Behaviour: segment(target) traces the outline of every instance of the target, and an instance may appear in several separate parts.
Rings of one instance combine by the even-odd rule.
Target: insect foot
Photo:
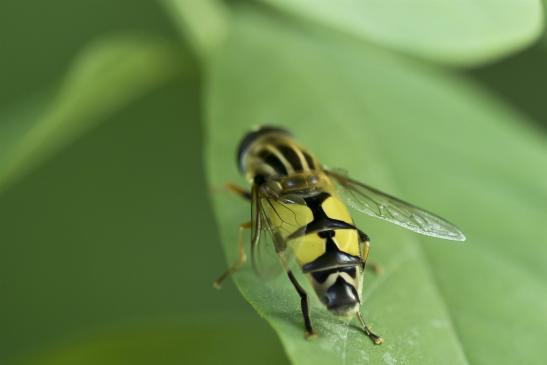
[[[382,337],[372,334],[374,335],[368,337],[373,341],[373,343],[376,345],[380,345],[384,343],[384,339]]]
[[[308,340],[312,341],[318,338],[319,336],[314,332],[313,331],[311,332],[306,331],[305,333],[305,337],[307,341]]]

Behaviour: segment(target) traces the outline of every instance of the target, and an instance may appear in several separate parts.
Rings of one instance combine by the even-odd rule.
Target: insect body
[[[275,251],[290,280],[301,297],[301,306],[307,335],[313,335],[313,330],[309,316],[308,296],[291,271],[290,264],[293,258],[311,283],[318,297],[328,310],[337,315],[356,315],[364,331],[376,345],[382,343],[383,339],[371,331],[360,314],[360,305],[362,301],[362,280],[369,249],[369,237],[356,226],[340,194],[344,195],[349,205],[364,213],[389,221],[422,234],[453,240],[465,240],[464,236],[455,226],[432,214],[349,178],[342,174],[326,169],[311,155],[297,144],[287,130],[271,127],[263,127],[247,134],[240,143],[237,159],[240,171],[252,185],[251,192],[230,185],[230,189],[251,200],[251,222],[242,224],[240,230],[251,228],[251,250],[254,269],[260,274],[265,270],[260,261],[259,251],[267,246]],[[240,259],[215,282],[216,286],[245,262],[242,236],[240,232]]]

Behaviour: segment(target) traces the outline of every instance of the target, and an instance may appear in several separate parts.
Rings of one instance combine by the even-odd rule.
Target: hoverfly
[[[239,259],[213,284],[218,288],[223,280],[240,268],[246,259],[243,243],[243,230],[251,229],[251,254],[254,270],[260,274],[259,256],[257,252],[263,245],[271,245],[300,298],[306,336],[314,334],[309,314],[308,295],[298,282],[289,266],[291,256],[295,259],[312,286],[319,299],[331,313],[342,316],[355,315],[366,335],[376,344],[383,344],[383,338],[372,332],[362,317],[360,310],[362,299],[362,279],[369,252],[369,236],[357,227],[340,195],[345,195],[348,205],[368,215],[388,221],[418,233],[443,239],[463,241],[465,237],[459,229],[445,220],[433,214],[350,178],[339,172],[325,168],[309,153],[297,144],[289,132],[280,128],[264,126],[246,134],[239,145],[237,156],[239,170],[251,184],[251,191],[229,184],[228,189],[251,201],[251,221],[240,225],[239,244]]]

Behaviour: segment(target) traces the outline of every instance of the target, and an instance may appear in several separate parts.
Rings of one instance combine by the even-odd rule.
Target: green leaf
[[[62,84],[55,98],[45,106],[45,102],[35,101],[23,115],[8,114],[7,118],[0,121],[0,191],[4,190],[12,183],[37,165],[103,120],[134,100],[179,74],[182,69],[181,59],[173,47],[160,40],[142,37],[119,36],[95,42],[87,47],[77,58]]]
[[[489,61],[524,48],[540,35],[543,22],[541,0],[483,0],[467,1],[435,0],[362,1],[346,0],[333,2],[328,0],[266,0],[272,6],[304,18],[319,22],[381,45],[410,54],[443,63],[457,65],[471,65]]]
[[[267,283],[256,278],[248,264],[233,277],[242,294],[277,332],[292,362],[300,364],[493,364],[540,363],[547,355],[543,342],[547,335],[544,319],[547,314],[547,246],[543,243],[547,235],[545,206],[547,197],[547,151],[543,137],[528,129],[524,119],[471,83],[458,76],[343,37],[242,11],[238,16],[232,38],[209,68],[206,99],[208,138],[207,148],[208,178],[214,187],[230,181],[246,184],[237,172],[234,156],[240,138],[253,124],[278,124],[291,130],[301,143],[327,165],[348,169],[353,177],[429,209],[458,224],[469,238],[462,244],[428,238],[354,213],[356,224],[372,237],[370,261],[383,265],[385,273],[377,277],[366,273],[362,313],[386,342],[376,347],[356,327],[326,313],[310,288],[312,321],[320,337],[315,341],[305,341],[298,297],[285,275]],[[216,193],[213,202],[229,263],[236,259],[238,224],[250,218],[249,204],[232,195]]]

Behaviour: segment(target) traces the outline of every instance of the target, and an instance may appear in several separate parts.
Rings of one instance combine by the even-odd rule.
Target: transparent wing
[[[445,220],[427,211],[389,195],[369,186],[351,179],[336,171],[326,170],[327,174],[337,182],[347,200],[349,205],[359,211],[374,217],[385,220],[421,234],[449,240],[463,241],[466,239],[464,235],[457,227]]]
[[[251,245],[251,255],[253,268],[257,275],[264,279],[271,279],[287,271],[292,264],[294,258],[292,252],[287,246],[287,242],[286,237],[295,230],[299,228],[295,222],[279,219],[277,215],[287,214],[287,212],[280,212],[281,209],[290,210],[290,204],[299,204],[305,201],[297,199],[298,203],[291,200],[284,199],[281,201],[276,198],[270,197],[258,188],[254,187],[252,193],[252,222]]]

